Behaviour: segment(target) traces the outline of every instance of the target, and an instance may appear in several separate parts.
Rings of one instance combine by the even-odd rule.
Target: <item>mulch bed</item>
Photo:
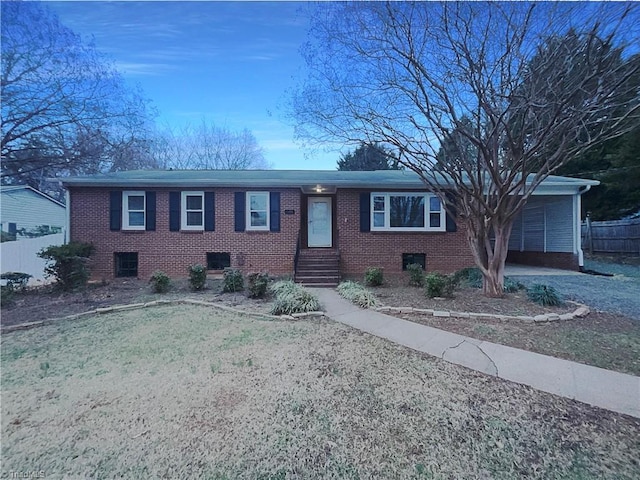
[[[149,283],[138,279],[117,279],[111,282],[91,284],[81,291],[73,292],[60,292],[52,286],[43,286],[17,293],[13,302],[2,309],[0,323],[3,327],[36,321],[63,317],[115,305],[123,305],[165,299],[191,298],[220,303],[240,309],[249,309],[263,313],[267,313],[271,307],[268,301],[250,299],[242,293],[221,293],[221,282],[217,280],[209,280],[207,290],[195,292],[190,289],[186,280],[173,280],[171,290],[165,294],[157,294],[153,292]]]
[[[388,283],[384,286],[371,289],[383,305],[397,307],[408,307],[451,311],[484,313],[508,315],[535,315],[547,313],[567,313],[575,309],[574,303],[559,307],[543,307],[532,302],[528,299],[525,291],[507,294],[502,298],[489,298],[483,295],[481,289],[467,287],[456,290],[453,298],[428,298],[424,293],[423,289],[399,283]]]

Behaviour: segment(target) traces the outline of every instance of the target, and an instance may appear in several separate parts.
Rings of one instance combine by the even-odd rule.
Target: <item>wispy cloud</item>
[[[264,148],[268,161],[279,168],[291,167],[306,156],[304,149],[293,140],[293,129],[268,114],[268,110],[275,110],[280,98],[302,65],[298,50],[305,37],[309,20],[303,3],[289,2],[141,1],[123,2],[96,1],[92,2],[49,2],[64,24],[87,39],[95,39],[96,47],[108,55],[125,77],[139,83],[159,110],[158,124],[179,128],[186,123],[197,124],[203,119],[233,130],[250,129]],[[328,168],[335,164],[334,154]]]
[[[144,75],[142,76],[151,75],[162,75],[175,69],[175,66],[170,64],[154,63],[137,63],[121,61],[116,61],[115,65],[118,70],[126,75],[137,76]]]

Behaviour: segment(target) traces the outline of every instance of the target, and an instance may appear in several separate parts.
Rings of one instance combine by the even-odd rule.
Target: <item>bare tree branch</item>
[[[263,150],[252,133],[247,128],[237,133],[224,127],[219,127],[203,119],[200,124],[194,125],[187,124],[180,129],[168,128],[159,133],[153,147],[153,157],[160,167],[166,169],[223,169],[228,170],[265,169],[270,168],[264,157]]]
[[[588,149],[629,131],[640,123],[638,72],[640,61],[637,46],[639,18],[635,4],[607,4],[431,2],[355,3],[323,5],[315,14],[310,41],[304,53],[310,72],[305,84],[293,95],[292,110],[299,137],[312,142],[379,143],[396,153],[399,162],[420,175],[428,189],[440,194],[450,212],[456,210],[465,226],[473,255],[485,278],[485,293],[502,296],[503,272],[511,226],[532,192],[550,175]],[[457,155],[441,155],[443,145]]]
[[[146,137],[149,132],[151,113],[140,92],[126,86],[119,74],[104,57],[97,52],[93,45],[83,43],[77,35],[59,23],[58,18],[39,2],[2,2],[2,63],[0,76],[1,98],[1,130],[2,182],[39,183],[41,178],[151,166]]]

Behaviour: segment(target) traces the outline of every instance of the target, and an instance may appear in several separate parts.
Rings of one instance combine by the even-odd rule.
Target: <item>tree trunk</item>
[[[483,275],[483,293],[488,297],[499,298],[504,296],[504,271],[508,248],[509,239],[513,221],[498,225],[494,224],[491,229],[495,240],[492,242],[489,237],[489,231],[484,227],[468,229],[468,238],[472,253],[477,266],[479,267]]]
[[[488,263],[487,274],[484,275],[483,282],[483,292],[487,297],[498,298],[504,296],[504,273],[512,222],[507,225],[494,226],[494,237],[493,254]]]

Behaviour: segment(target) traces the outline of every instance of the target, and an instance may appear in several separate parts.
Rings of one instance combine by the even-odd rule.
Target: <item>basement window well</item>
[[[421,265],[423,270],[426,270],[426,255],[423,253],[402,253],[402,270],[406,270],[408,265],[413,264],[417,264]]]
[[[138,252],[116,252],[115,255],[115,277],[138,277]]]
[[[207,255],[207,270],[222,270],[231,266],[230,257],[230,253],[224,252],[208,252]]]

